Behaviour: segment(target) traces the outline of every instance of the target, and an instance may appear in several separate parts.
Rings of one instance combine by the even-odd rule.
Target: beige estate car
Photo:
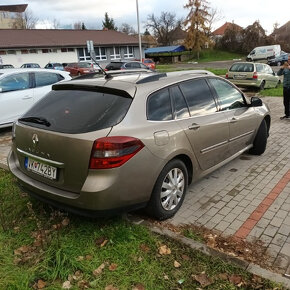
[[[245,87],[255,87],[261,90],[265,88],[273,88],[277,87],[277,86],[280,81],[279,77],[275,74],[270,66],[266,64],[261,63],[249,62],[237,62],[232,65],[228,71],[225,78],[229,80],[233,83],[238,86]]]
[[[254,154],[262,154],[265,150],[270,127],[270,115],[267,106],[255,96],[250,100],[236,87],[228,81],[205,71],[175,72],[165,74],[148,72],[129,72],[87,79],[83,78],[55,85],[52,91],[17,121],[13,128],[13,144],[8,160],[10,170],[30,194],[45,202],[67,210],[89,216],[146,207],[148,213],[158,219],[165,219],[173,216],[182,204],[188,185],[223,165],[248,150]]]

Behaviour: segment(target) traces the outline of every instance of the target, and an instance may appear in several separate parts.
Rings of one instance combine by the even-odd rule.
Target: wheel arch
[[[266,115],[264,118],[265,121],[267,126],[267,131],[269,137],[269,133],[271,124],[271,119],[270,115]]]
[[[185,165],[187,169],[188,173],[188,185],[191,184],[193,177],[193,165],[191,160],[189,156],[185,154],[178,154],[180,155],[176,155],[175,157],[168,161],[169,162],[174,159],[178,159],[182,161]]]

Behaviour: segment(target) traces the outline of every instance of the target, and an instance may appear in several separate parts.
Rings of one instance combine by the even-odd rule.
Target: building
[[[112,60],[125,59],[140,59],[139,50],[138,38],[113,30],[64,30],[50,29],[46,30],[42,29],[0,29],[0,55],[4,64],[11,64],[18,68],[24,63],[38,63],[42,68],[49,62],[56,62],[65,63],[81,61],[91,61],[90,55],[87,49],[87,41],[92,39],[97,60],[103,67]]]
[[[16,20],[19,16],[19,14],[24,13],[28,5],[26,4],[23,4],[19,5],[0,5],[0,28],[3,29],[12,28],[14,25]]]
[[[243,29],[242,27],[232,22],[227,22],[220,27],[215,30],[212,34],[214,39],[216,40],[222,38],[224,36],[225,32],[227,29],[231,29],[235,28],[236,31],[242,31]]]

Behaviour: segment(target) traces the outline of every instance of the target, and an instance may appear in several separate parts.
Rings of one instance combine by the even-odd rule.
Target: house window
[[[14,50],[9,50],[8,49],[7,54],[12,54],[16,55],[16,51]]]
[[[134,57],[133,52],[133,46],[128,46],[124,48],[124,58],[132,58]]]
[[[21,54],[28,54],[28,50],[21,50]]]
[[[0,51],[0,55],[6,55],[6,51],[2,51],[4,50]]]
[[[68,48],[67,51],[70,52],[74,52],[74,48]]]
[[[61,52],[67,52],[68,51],[67,48],[61,48]]]
[[[90,61],[91,59],[90,55],[87,49],[88,48],[78,48],[78,51],[79,61]]]
[[[29,53],[33,54],[37,54],[39,52],[35,49],[31,49],[30,48]]]
[[[74,52],[74,48],[61,48],[61,52]]]
[[[42,53],[57,53],[57,49],[42,49]]]
[[[96,60],[107,60],[106,51],[106,49],[102,47],[97,47],[95,48]]]
[[[120,47],[114,47],[110,48],[110,58],[113,59],[119,59],[121,58],[120,51]]]

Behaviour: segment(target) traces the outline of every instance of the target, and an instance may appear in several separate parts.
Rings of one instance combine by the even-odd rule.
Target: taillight
[[[253,79],[258,79],[258,75],[257,72],[254,72],[253,75]]]
[[[228,74],[227,72],[225,77],[228,78]]]
[[[105,137],[95,140],[92,150],[89,168],[92,169],[106,169],[118,167],[125,163],[144,147],[144,144],[138,139],[132,137],[124,136],[114,136],[110,137]]]

